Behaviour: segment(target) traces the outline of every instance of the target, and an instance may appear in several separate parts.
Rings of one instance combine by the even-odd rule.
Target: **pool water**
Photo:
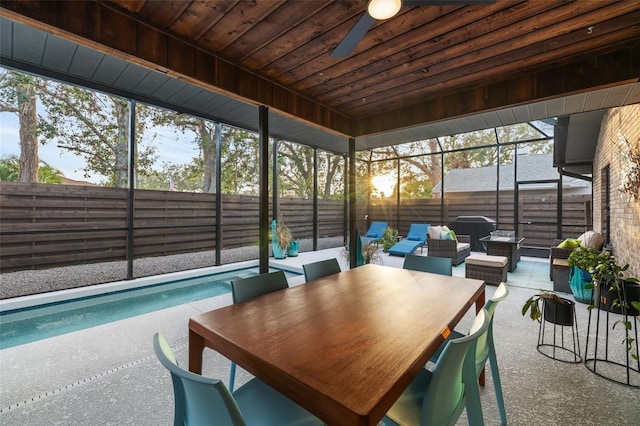
[[[199,300],[222,295],[231,291],[230,281],[257,275],[259,269],[255,267],[152,285],[130,290],[125,290],[77,299],[0,313],[0,350],[75,331]],[[288,276],[296,276],[292,273],[285,272]]]

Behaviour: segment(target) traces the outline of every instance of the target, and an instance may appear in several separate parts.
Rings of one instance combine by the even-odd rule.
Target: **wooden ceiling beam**
[[[634,43],[615,51],[598,55],[587,55],[573,62],[532,73],[494,82],[475,88],[426,100],[420,103],[376,114],[357,120],[353,128],[354,137],[363,136],[380,133],[394,129],[410,127],[468,115],[552,99],[556,97],[587,92],[604,88],[640,81],[640,51]]]
[[[348,117],[246,69],[201,49],[180,37],[164,32],[106,4],[95,2],[84,2],[18,1],[4,0],[0,9],[1,15],[33,27],[71,40],[107,54],[122,58],[150,69],[162,72],[215,92],[253,104],[269,106],[286,116],[294,117],[311,125],[327,129],[346,136],[350,134],[351,121]]]
[[[478,37],[446,50],[414,60],[408,60],[392,71],[382,72],[372,72],[370,76],[348,85],[348,92],[356,98],[351,102],[338,100],[344,96],[344,89],[325,88],[326,95],[318,95],[317,100],[354,115],[367,115],[358,99],[366,98],[371,102],[382,102],[394,97],[406,98],[403,93],[412,93],[415,97],[429,96],[429,92],[446,90],[453,85],[460,86],[462,79],[482,81],[482,75],[496,74],[503,65],[511,65],[510,69],[500,69],[500,73],[531,69],[554,61],[577,56],[611,43],[610,33],[617,32],[621,39],[637,36],[640,32],[636,24],[640,18],[640,11],[628,13],[626,9],[620,11],[621,15],[602,17],[599,10],[584,14],[594,25],[594,33],[589,36],[582,17],[570,18],[571,9],[559,8],[556,13],[544,14],[548,20],[558,15],[559,23],[532,18],[521,21],[516,25]],[[616,31],[628,29],[626,33]]]

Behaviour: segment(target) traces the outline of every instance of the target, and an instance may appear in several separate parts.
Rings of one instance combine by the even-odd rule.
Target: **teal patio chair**
[[[477,339],[488,331],[489,323],[487,312],[483,309],[475,319],[469,335],[448,341],[432,372],[422,369],[417,376],[390,409],[383,420],[385,426],[402,425],[402,426],[425,425],[437,426],[454,425],[466,406],[469,425],[484,425],[475,371],[475,352]]]
[[[494,386],[501,425],[507,425],[506,412],[502,390],[494,343],[493,328],[493,317],[498,303],[506,299],[509,294],[509,289],[505,283],[501,283],[496,289],[492,298],[486,302],[484,308],[486,309],[489,319],[489,326],[487,334],[479,338],[476,347],[476,376],[479,377],[485,366],[487,358],[489,361]],[[455,339],[465,335],[454,330],[447,339]],[[444,347],[444,343],[432,358],[431,361],[436,362],[440,353]]]
[[[161,364],[169,370],[173,384],[174,396],[174,426],[195,425],[230,425],[234,426],[255,425],[322,425],[321,421],[293,402],[258,379],[252,379],[232,394],[221,380],[207,377],[192,373],[178,366],[177,359],[163,336],[156,332],[153,338],[154,351]]]
[[[407,255],[404,260],[403,269],[416,270],[416,271],[429,272],[444,275],[452,276],[452,266],[451,259],[447,258],[428,256]]]
[[[288,288],[288,282],[283,271],[277,271],[275,272],[262,274],[255,276],[233,281],[231,283],[232,295],[233,303],[240,303],[265,294]],[[236,371],[236,364],[231,362],[229,385],[229,390],[233,393]]]
[[[336,258],[333,258],[325,260],[316,262],[303,265],[303,269],[305,277],[305,281],[307,282],[324,277],[330,275],[341,272],[340,266]]]

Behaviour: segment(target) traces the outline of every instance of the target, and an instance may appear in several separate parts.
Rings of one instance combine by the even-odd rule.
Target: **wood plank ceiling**
[[[433,1],[433,5],[403,7],[395,18],[376,22],[349,57],[335,58],[329,54],[364,13],[367,1],[294,1],[289,0],[217,1],[119,0],[96,2],[35,2],[2,0],[2,8],[40,23],[68,37],[80,37],[128,59],[254,104],[264,104],[284,114],[352,138],[577,93],[638,81],[640,74],[640,0],[497,0],[490,4],[467,5]]]

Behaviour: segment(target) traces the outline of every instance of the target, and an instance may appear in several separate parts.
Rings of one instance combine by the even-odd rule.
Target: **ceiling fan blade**
[[[370,16],[366,11],[359,20],[333,51],[330,55],[332,57],[345,57],[349,55],[375,22],[375,19]]]

